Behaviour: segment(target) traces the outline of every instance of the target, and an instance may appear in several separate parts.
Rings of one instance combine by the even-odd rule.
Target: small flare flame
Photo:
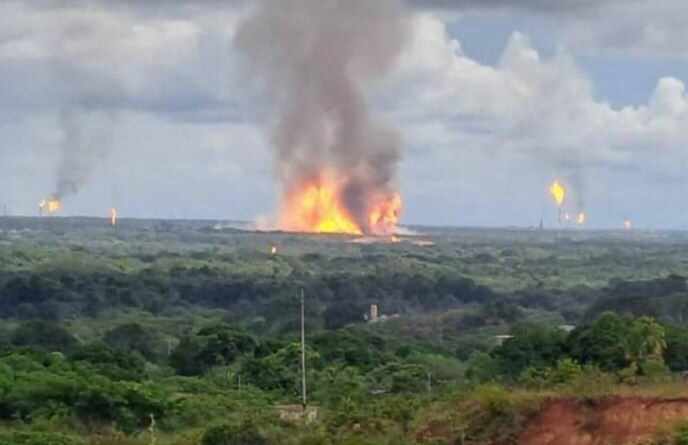
[[[570,213],[565,213],[564,216],[564,220],[567,222],[569,222],[571,218],[569,214]]]
[[[278,251],[277,246],[273,245],[270,250],[270,255],[274,257],[275,256],[277,255]]]
[[[290,191],[284,200],[279,224],[284,230],[302,232],[325,233],[338,233],[360,235],[367,233],[381,235],[394,233],[402,207],[402,198],[396,193],[384,196],[369,204],[367,214],[368,227],[362,227],[351,214],[344,204],[342,193],[342,183],[334,174],[323,174],[315,180],[301,184]]]
[[[61,210],[62,204],[61,200],[54,198],[48,198],[40,201],[38,206],[41,213],[45,211],[51,214],[56,213]]]
[[[557,206],[561,208],[564,202],[566,195],[566,191],[562,184],[557,179],[550,187],[550,193],[554,199]]]
[[[115,208],[111,208],[109,214],[111,224],[114,228],[117,224],[118,216],[118,213],[116,209]]]
[[[632,221],[628,220],[625,220],[623,224],[624,225],[624,229],[629,230],[631,230],[633,227]]]
[[[587,217],[585,213],[586,212],[579,212],[577,216],[576,221],[578,225],[584,225],[586,222]]]

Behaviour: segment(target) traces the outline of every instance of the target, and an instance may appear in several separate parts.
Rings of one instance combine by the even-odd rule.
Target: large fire
[[[61,209],[62,205],[61,200],[54,198],[47,199],[43,199],[39,204],[39,208],[40,212],[46,211],[51,214],[57,213]]]
[[[295,188],[284,198],[280,219],[280,227],[288,231],[323,233],[339,233],[359,235],[366,233],[381,235],[394,233],[398,222],[402,207],[402,200],[399,194],[395,193],[386,196],[382,196],[374,202],[369,203],[367,211],[367,227],[362,227],[351,214],[343,202],[342,189],[342,182],[337,180],[334,175],[323,175],[318,179]]]

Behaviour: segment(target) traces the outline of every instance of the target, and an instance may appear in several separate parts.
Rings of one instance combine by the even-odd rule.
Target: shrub
[[[674,436],[674,444],[677,445],[688,445],[688,428],[684,427],[679,428],[679,430]]]
[[[0,443],[3,445],[83,445],[83,442],[78,438],[64,434],[58,433],[24,432],[0,432]]]
[[[568,384],[579,378],[583,373],[583,368],[576,361],[569,358],[565,358],[558,361],[551,373],[549,377],[550,383],[555,385]]]
[[[207,430],[202,439],[201,445],[263,445],[267,443],[266,439],[253,425],[245,424],[240,426],[224,425],[214,427]]]

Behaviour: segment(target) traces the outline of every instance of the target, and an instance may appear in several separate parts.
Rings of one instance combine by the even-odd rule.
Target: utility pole
[[[301,360],[302,382],[302,405],[304,413],[307,405],[307,397],[306,374],[306,361],[305,338],[305,300],[303,287],[300,292],[301,328]]]

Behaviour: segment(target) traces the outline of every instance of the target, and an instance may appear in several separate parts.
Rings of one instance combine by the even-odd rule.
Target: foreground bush
[[[73,436],[60,433],[19,432],[4,432],[0,431],[0,444],[5,445],[83,445],[83,441]]]
[[[241,426],[236,426],[224,425],[211,428],[204,435],[202,441],[202,445],[263,445],[267,443],[266,438],[252,425],[245,424]]]

